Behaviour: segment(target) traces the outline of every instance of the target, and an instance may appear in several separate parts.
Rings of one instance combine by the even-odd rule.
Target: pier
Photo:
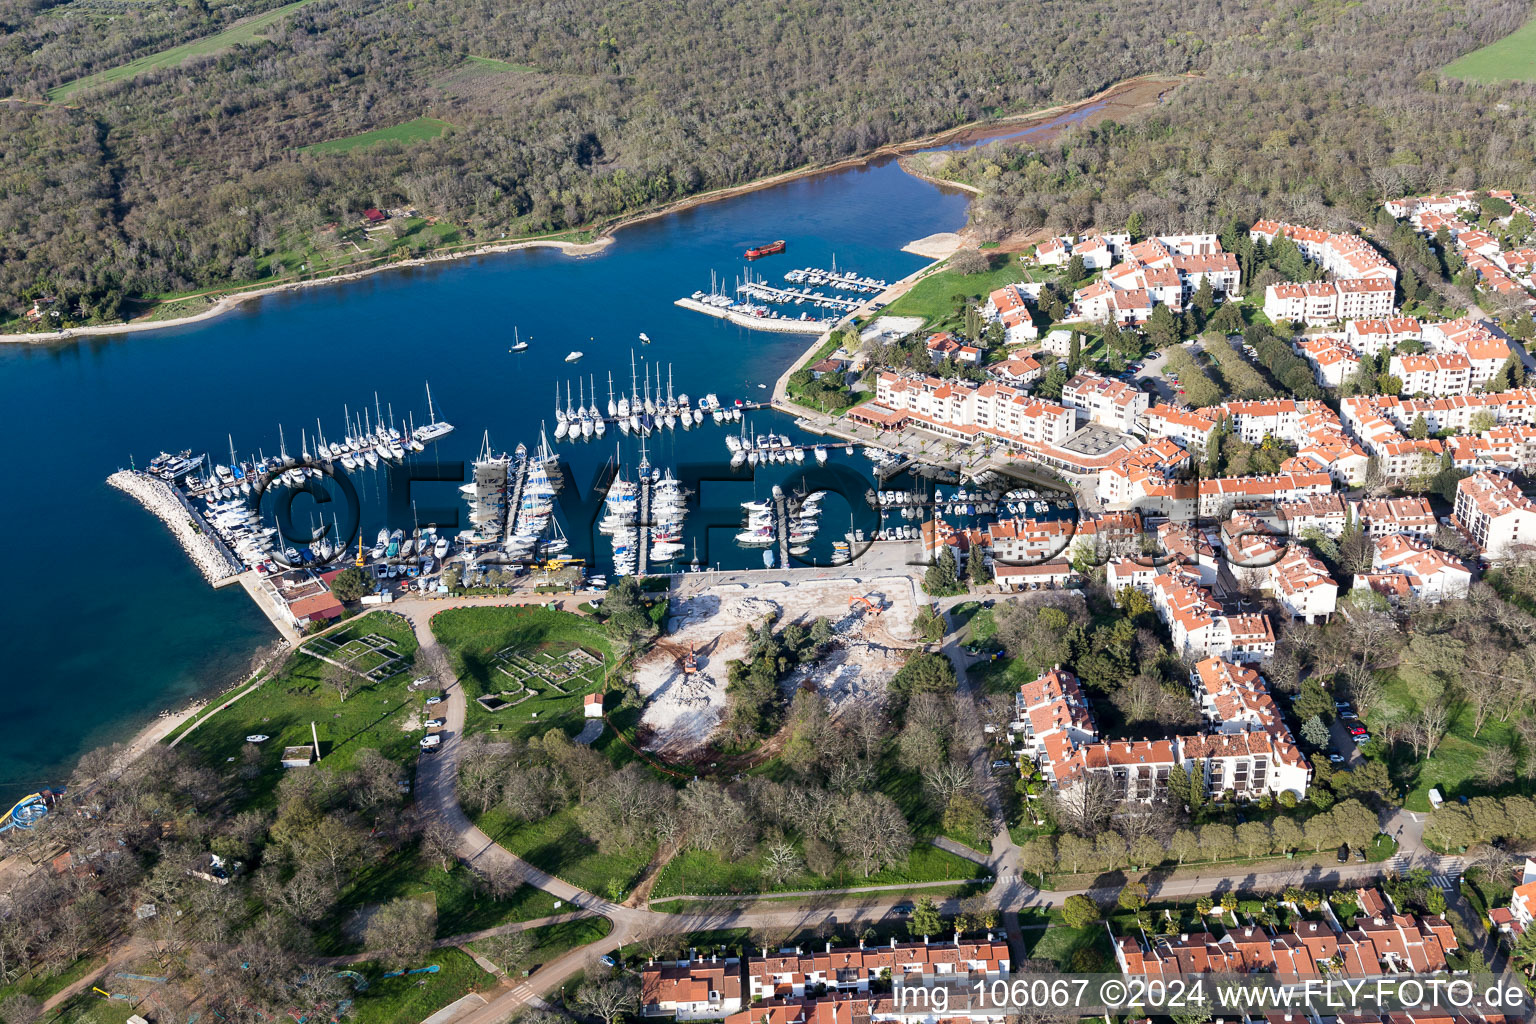
[[[515,463],[515,478],[510,489],[510,499],[505,527],[505,540],[510,544],[515,536],[522,512],[522,497],[528,474],[529,460],[525,457]]]
[[[834,326],[835,319],[809,319],[803,320],[780,317],[762,317],[732,306],[716,306],[688,297],[675,300],[675,305],[734,323],[751,329],[783,333],[820,334]]]
[[[774,486],[774,498],[776,513],[776,522],[777,544],[779,551],[779,558],[778,567],[789,567],[788,510],[787,499],[780,487]]]
[[[639,519],[636,530],[637,558],[637,575],[642,577],[647,573],[650,550],[651,499],[654,486],[654,482],[648,464],[643,464],[639,484]]]
[[[780,288],[756,281],[747,281],[737,286],[737,293],[764,301],[785,304],[810,302],[822,307],[845,313],[850,312],[863,304],[863,300],[849,299],[806,290],[791,288]]]

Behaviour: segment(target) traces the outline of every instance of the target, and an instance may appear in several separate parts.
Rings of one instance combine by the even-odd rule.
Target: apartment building
[[[1428,500],[1423,497],[1409,496],[1398,498],[1363,499],[1352,502],[1353,516],[1356,522],[1367,535],[1373,538],[1402,534],[1427,541],[1433,537],[1438,524]]]
[[[1249,233],[1251,239],[1273,243],[1281,234],[1294,242],[1308,261],[1316,264],[1339,280],[1354,280],[1379,277],[1395,285],[1398,269],[1367,241],[1359,235],[1331,232],[1276,221],[1262,220],[1255,223]]]
[[[1435,548],[1426,540],[1405,534],[1391,534],[1376,538],[1373,543],[1372,567],[1370,573],[1356,574],[1352,586],[1368,586],[1393,601],[1413,597],[1432,603],[1466,596],[1473,579],[1472,570],[1460,560]]]
[[[1275,637],[1267,616],[1262,613],[1227,614],[1208,589],[1200,585],[1198,575],[1180,567],[1169,567],[1152,581],[1153,605],[1170,628],[1174,647],[1181,655],[1195,658],[1220,657],[1239,662],[1263,661],[1275,652]]]
[[[883,371],[878,375],[875,400],[849,411],[852,420],[887,428],[914,424],[943,435],[967,441],[986,436],[1010,442],[1059,443],[1075,430],[1075,414],[1065,407],[1032,398],[1026,391],[994,381],[981,384]]]
[[[1391,317],[1394,309],[1395,287],[1387,278],[1370,277],[1365,278],[1312,282],[1283,282],[1266,286],[1264,312],[1273,321],[1301,322],[1311,326],[1321,326],[1341,320]]]
[[[1452,352],[1392,355],[1389,362],[1389,372],[1400,380],[1401,393],[1410,395],[1449,396],[1469,394],[1472,390],[1471,363],[1465,355]]]
[[[1005,941],[988,938],[981,941],[966,941],[957,933],[952,942],[921,942],[833,948],[829,941],[822,952],[803,952],[798,948],[747,959],[748,1001],[801,998],[823,991],[838,994],[869,993],[872,984],[886,978],[912,986],[927,986],[947,982],[975,982],[1003,976],[1011,971],[1011,957]]]
[[[1536,543],[1536,504],[1526,497],[1510,479],[1497,474],[1483,470],[1461,480],[1458,485],[1452,522],[1490,561],[1502,560]]]
[[[1292,543],[1287,546],[1283,555],[1269,566],[1266,589],[1294,619],[1300,619],[1309,624],[1327,620],[1337,609],[1338,586],[1321,561],[1302,545]]]
[[[1136,426],[1137,418],[1145,412],[1149,405],[1148,393],[1127,382],[1083,371],[1069,380],[1062,388],[1062,404],[1069,408],[1080,409],[1086,413],[1089,421],[1119,431],[1128,432]]]

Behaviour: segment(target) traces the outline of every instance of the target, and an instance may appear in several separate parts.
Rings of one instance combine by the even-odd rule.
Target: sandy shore
[[[361,270],[301,281],[296,281],[238,292],[223,297],[203,311],[193,315],[156,321],[133,321],[119,324],[86,326],[52,332],[23,334],[0,334],[0,343],[37,344],[71,340],[86,337],[139,333],[193,324],[220,316],[250,301],[277,294],[359,280],[385,271],[426,266],[469,258],[536,248],[555,248],[571,256],[583,256],[597,253],[613,243],[612,235],[605,235],[589,243],[543,240],[535,240],[484,246],[461,252],[446,252],[419,258],[384,263]]]
[[[455,260],[535,248],[554,248],[574,257],[593,254],[613,244],[615,234],[623,228],[700,206],[808,177],[863,166],[880,159],[905,156],[922,149],[1018,131],[1032,123],[1054,119],[1079,108],[1103,102],[1105,106],[1091,120],[1128,113],[1153,103],[1186,76],[1150,75],[1123,80],[1085,99],[995,120],[974,122],[905,142],[886,145],[867,154],[830,164],[809,166],[683,199],[612,223],[590,243],[532,240],[480,246],[457,252],[447,252],[304,281],[296,281],[228,294],[197,314],[172,319],[80,327],[51,332],[27,334],[0,334],[0,344],[46,344],[88,337],[139,333],[189,325],[215,318],[250,301],[274,294],[356,280],[392,269],[426,266]],[[903,170],[937,185],[979,194],[979,189],[932,177],[903,163]]]

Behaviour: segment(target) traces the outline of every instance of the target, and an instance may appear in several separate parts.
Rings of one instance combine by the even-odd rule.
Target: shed
[[[311,765],[314,760],[314,750],[311,744],[284,747],[281,762],[282,767],[286,768],[305,767]]]
[[[344,613],[344,606],[329,591],[301,598],[289,604],[289,612],[301,626],[310,622],[337,619]]]
[[[584,715],[588,718],[601,718],[603,714],[603,695],[600,693],[587,694],[584,700]]]
[[[364,218],[371,223],[382,223],[387,219],[385,214],[377,208],[367,208],[363,214]]]

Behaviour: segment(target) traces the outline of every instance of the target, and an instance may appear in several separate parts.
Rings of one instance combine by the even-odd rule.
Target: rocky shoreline
[[[221,545],[195,525],[192,512],[177,492],[167,483],[146,473],[128,470],[120,470],[106,479],[109,485],[131,496],[166,524],[193,562],[212,585],[240,574],[244,570]]]

